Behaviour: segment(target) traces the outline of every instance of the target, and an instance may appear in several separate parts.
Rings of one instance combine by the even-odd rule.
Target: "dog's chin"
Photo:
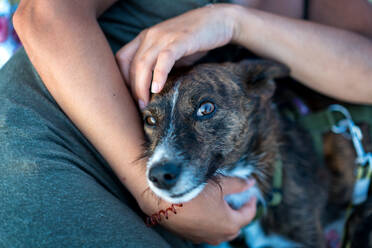
[[[183,193],[177,194],[173,194],[166,190],[163,190],[156,187],[153,183],[149,181],[149,185],[151,190],[158,196],[162,199],[168,202],[173,203],[184,203],[191,200],[197,196],[204,188],[206,184],[201,184],[198,186],[189,190],[184,191]]]

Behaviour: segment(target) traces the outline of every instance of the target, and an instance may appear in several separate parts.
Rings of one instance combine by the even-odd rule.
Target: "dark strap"
[[[283,162],[280,156],[279,157],[275,163],[275,169],[273,177],[273,186],[270,198],[268,204],[268,206],[274,207],[279,205],[281,203],[282,199],[282,191],[283,171]]]
[[[309,20],[309,0],[304,0],[303,15],[303,19],[305,20]]]
[[[275,207],[279,205],[282,201],[282,192],[283,172],[283,162],[280,155],[278,155],[278,157],[275,163],[274,168],[274,172],[272,184],[272,190],[269,197],[267,205],[269,207]],[[255,220],[259,219],[265,214],[266,210],[266,206],[265,206],[260,202],[258,202],[257,207],[256,215],[254,219]]]

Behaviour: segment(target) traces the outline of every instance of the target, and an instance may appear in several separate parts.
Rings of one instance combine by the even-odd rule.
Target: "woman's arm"
[[[98,15],[115,2],[114,0],[98,1],[69,1],[30,0],[22,1],[14,17],[14,24],[27,53],[46,86],[63,110],[76,125],[108,161],[111,166],[133,195],[138,195],[147,187],[142,171],[127,168],[133,166],[131,162],[137,159],[142,152],[140,148],[143,138],[140,121],[136,108],[124,83],[112,52],[96,20]],[[137,190],[141,192],[133,192]]]
[[[112,4],[114,0],[103,1],[43,0],[23,0],[20,5],[14,17],[14,25],[32,62],[43,80],[46,86],[63,110],[106,159],[122,182],[134,196],[145,213],[150,214],[170,206],[165,201],[160,202],[153,194],[143,194],[148,187],[145,174],[145,161],[141,160],[138,165],[133,163],[142,153],[143,129],[138,112],[122,78],[114,56],[97,22],[97,16]],[[240,192],[247,189],[251,185],[247,182],[238,179],[226,178],[221,181],[223,193],[216,185],[208,184],[202,194],[186,204],[178,214],[164,223],[168,228],[179,234],[196,242],[218,243],[235,237],[241,227],[249,223],[255,215],[255,199],[238,211],[232,210],[224,200],[224,194]]]
[[[316,91],[346,101],[358,103],[372,103],[372,39],[354,32],[311,22],[283,17],[255,10],[243,8],[237,8],[237,24],[233,41],[246,47],[258,54],[281,62],[289,66],[292,72],[292,76]],[[372,26],[368,28],[368,22],[365,28],[372,30]]]
[[[146,103],[148,99],[152,68],[154,72],[151,90],[158,93],[162,88],[169,72],[176,61],[181,58],[201,51],[205,51],[232,42],[239,44],[264,57],[274,59],[287,65],[291,68],[292,76],[312,88],[327,95],[346,101],[361,103],[372,103],[372,59],[372,41],[366,37],[351,31],[306,21],[284,17],[253,9],[229,4],[217,4],[192,11],[157,25],[143,32],[133,41],[119,51],[117,55],[124,75],[130,81],[132,90],[139,99]],[[365,30],[372,29],[371,22],[366,22]],[[354,13],[356,19],[359,13]]]

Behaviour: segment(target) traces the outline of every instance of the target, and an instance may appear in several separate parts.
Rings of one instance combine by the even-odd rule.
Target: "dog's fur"
[[[334,171],[330,170],[319,161],[312,146],[311,138],[293,123],[282,117],[271,98],[275,88],[274,78],[288,75],[288,70],[285,66],[272,62],[260,60],[254,60],[237,63],[211,64],[199,65],[181,75],[170,77],[164,90],[159,94],[153,95],[149,105],[143,111],[144,118],[151,116],[157,121],[155,126],[145,125],[145,130],[148,141],[146,155],[150,157],[147,167],[148,174],[153,166],[161,162],[173,163],[181,167],[181,174],[175,186],[167,190],[160,189],[149,179],[149,184],[151,189],[162,198],[171,202],[180,202],[187,201],[199,194],[208,180],[217,178],[221,175],[244,177],[254,177],[263,202],[267,201],[271,193],[275,162],[280,157],[283,162],[283,170],[282,201],[280,205],[270,209],[260,220],[260,224],[266,234],[274,234],[289,240],[283,247],[326,247],[322,229],[331,218],[326,211],[327,204],[337,210],[350,199],[353,182],[352,168],[344,168],[331,153],[339,143],[334,143],[334,138],[330,137],[325,145],[326,155]],[[207,101],[215,104],[215,110],[211,115],[201,118],[195,115],[201,104]],[[340,186],[330,188],[327,182],[335,182],[333,174],[339,175]],[[349,160],[353,158],[352,154],[342,153]],[[272,247],[281,247],[278,243]]]

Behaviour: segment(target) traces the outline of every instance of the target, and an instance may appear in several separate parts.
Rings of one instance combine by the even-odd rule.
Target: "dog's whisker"
[[[140,156],[131,162],[132,164],[141,165],[143,164],[141,162],[148,159],[149,158],[145,155],[142,155]]]
[[[221,192],[223,191],[222,187],[220,183],[220,179],[218,177],[214,176],[210,179],[210,182],[219,188]]]
[[[257,168],[256,174],[258,174],[256,175],[262,178],[260,179],[266,180],[271,176],[265,169],[261,168]]]

